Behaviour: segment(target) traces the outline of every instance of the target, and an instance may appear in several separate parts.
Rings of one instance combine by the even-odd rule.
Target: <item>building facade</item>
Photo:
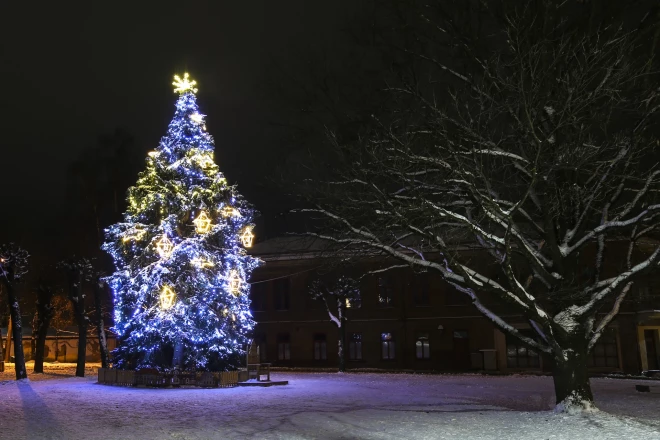
[[[472,306],[467,296],[457,291],[434,273],[416,273],[406,268],[362,276],[360,281],[361,301],[346,308],[345,354],[347,369],[366,368],[421,371],[460,371],[481,370],[503,372],[546,371],[551,368],[549,361],[499,330]],[[310,244],[297,245],[286,239],[276,239],[256,244],[252,252],[267,263],[253,274],[251,290],[252,309],[256,323],[254,339],[259,346],[262,360],[281,367],[337,368],[339,329],[331,320],[323,302],[313,299],[309,292],[309,284],[327,264],[323,257],[323,251]],[[641,280],[616,319],[603,335],[590,356],[589,365],[594,373],[617,372],[633,374],[660,368],[660,292],[654,290],[652,279]],[[524,331],[531,331],[523,318],[510,315],[493,303],[496,312]],[[364,261],[351,269],[355,275],[364,275],[375,266],[365,257]]]

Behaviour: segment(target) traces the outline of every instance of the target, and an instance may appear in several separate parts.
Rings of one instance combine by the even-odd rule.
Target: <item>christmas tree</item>
[[[119,347],[112,353],[115,367],[125,369],[149,367],[164,370],[175,368],[213,371],[232,370],[240,365],[247,337],[254,325],[249,308],[247,279],[261,261],[246,254],[245,248],[252,245],[253,209],[227,181],[213,160],[214,145],[196,101],[196,84],[186,73],[183,78],[175,76],[174,87],[179,96],[174,117],[155,151],[150,152],[146,161],[146,170],[141,173],[135,186],[128,190],[128,205],[123,221],[106,229],[106,242],[103,247],[114,259],[116,270],[107,280],[114,293],[115,330],[119,338]]]

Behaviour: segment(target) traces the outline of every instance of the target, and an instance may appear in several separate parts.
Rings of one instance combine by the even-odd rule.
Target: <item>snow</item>
[[[243,387],[224,389],[158,389],[114,387],[96,384],[95,378],[59,378],[26,382],[4,381],[0,386],[3,416],[0,420],[0,439],[18,438],[41,439],[220,439],[382,439],[559,440],[660,439],[660,381],[592,379],[593,388],[600,411],[579,415],[553,413],[554,400],[552,382],[547,376],[427,375],[354,373],[292,373],[272,372],[274,380],[289,380],[288,386],[263,388]],[[651,386],[651,393],[636,393],[634,384],[645,383]]]

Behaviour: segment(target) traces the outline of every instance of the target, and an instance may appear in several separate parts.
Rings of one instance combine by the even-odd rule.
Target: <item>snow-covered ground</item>
[[[264,388],[198,389],[155,389],[114,387],[96,384],[94,378],[58,378],[27,382],[3,381],[0,386],[0,439],[233,439],[458,439],[555,440],[660,439],[660,381],[649,381],[652,393],[637,393],[633,386],[644,381],[613,379],[596,379],[592,381],[597,403],[603,411],[583,416],[556,415],[550,410],[554,404],[551,379],[546,377],[522,376],[494,377],[473,375],[435,376],[391,374],[273,373],[273,379],[291,381],[288,386]]]

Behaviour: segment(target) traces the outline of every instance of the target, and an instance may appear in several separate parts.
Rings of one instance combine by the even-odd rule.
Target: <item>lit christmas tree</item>
[[[186,73],[182,79],[175,75],[175,92],[179,94],[174,117],[156,150],[149,153],[146,170],[140,174],[136,185],[128,190],[128,207],[122,223],[115,224],[106,230],[106,242],[103,247],[114,259],[116,272],[107,279],[114,293],[115,330],[119,337],[119,347],[112,353],[115,367],[125,369],[151,367],[163,370],[175,368],[217,371],[234,369],[240,365],[247,337],[254,324],[249,308],[247,279],[261,261],[246,254],[245,248],[252,245],[253,209],[226,180],[213,160],[214,145],[196,101],[196,84]]]

